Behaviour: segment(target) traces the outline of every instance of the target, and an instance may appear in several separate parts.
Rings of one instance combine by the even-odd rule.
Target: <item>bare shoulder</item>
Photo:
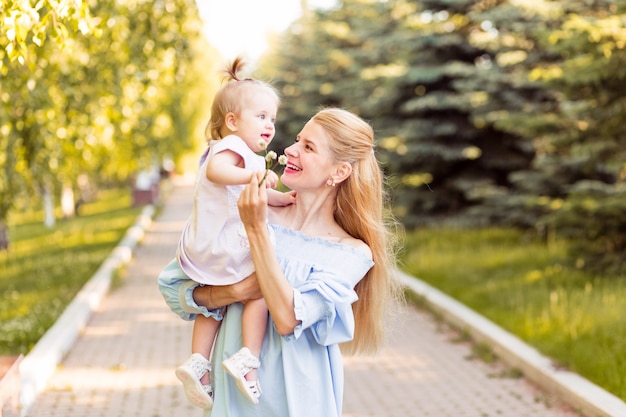
[[[372,253],[370,247],[366,243],[359,239],[354,238],[350,236],[340,239],[339,243],[349,246],[353,247],[358,250],[362,252],[370,259],[372,259]]]

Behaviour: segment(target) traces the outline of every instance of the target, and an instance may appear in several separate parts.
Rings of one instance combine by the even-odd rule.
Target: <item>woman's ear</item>
[[[332,179],[333,178],[335,183],[340,183],[344,181],[351,175],[352,171],[352,166],[350,163],[346,162],[342,162],[337,168],[334,175],[332,175]]]
[[[225,120],[225,125],[230,131],[235,132],[237,129],[237,119],[234,113],[233,112],[229,112],[224,116]]]

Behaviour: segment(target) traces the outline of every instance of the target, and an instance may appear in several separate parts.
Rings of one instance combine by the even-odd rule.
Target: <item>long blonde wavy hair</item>
[[[349,162],[352,166],[352,172],[348,179],[338,184],[334,215],[336,222],[350,235],[365,242],[371,249],[374,265],[355,288],[359,298],[353,305],[355,320],[355,335],[353,340],[342,345],[342,351],[349,354],[364,353],[374,353],[381,347],[385,338],[385,320],[390,306],[401,299],[399,286],[392,276],[392,272],[395,265],[395,238],[390,229],[395,223],[389,216],[385,206],[387,202],[387,195],[384,189],[383,176],[374,152],[374,133],[372,127],[360,117],[346,110],[335,108],[327,108],[318,112],[312,119],[324,129],[330,138],[330,148],[335,160]]]

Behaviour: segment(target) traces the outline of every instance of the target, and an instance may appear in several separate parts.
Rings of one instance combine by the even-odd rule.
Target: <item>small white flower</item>
[[[263,150],[267,148],[267,142],[261,139],[261,140],[258,141],[258,143],[259,147]]]
[[[269,171],[273,169],[274,166],[276,166],[276,160],[278,157],[278,164],[282,165],[286,165],[288,161],[287,157],[284,154],[279,157],[275,151],[268,151],[265,147],[267,144],[263,141],[263,148],[265,151],[265,156],[264,158],[266,162],[266,169],[263,177],[259,183],[259,186],[261,186],[267,177]],[[261,142],[258,143],[261,145]]]
[[[266,154],[265,158],[267,162],[270,162],[276,159],[277,157],[277,155],[275,151],[270,151]]]

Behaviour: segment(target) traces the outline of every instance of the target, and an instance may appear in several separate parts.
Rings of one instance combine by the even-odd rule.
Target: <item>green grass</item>
[[[8,251],[0,251],[0,355],[26,354],[46,331],[53,324],[76,294],[89,279],[121,239],[129,227],[133,225],[141,209],[132,207],[131,194],[128,189],[99,191],[98,200],[82,206],[79,217],[58,221],[53,228],[43,227],[43,213],[39,211],[18,214],[11,217],[9,224],[11,243]]]
[[[566,262],[567,242],[553,239],[548,244],[518,231],[497,229],[461,230],[432,228],[418,230],[407,234],[406,249],[402,257],[403,269],[445,292],[532,345],[559,364],[581,375],[626,401],[626,284],[626,276],[593,276],[571,266]]]

